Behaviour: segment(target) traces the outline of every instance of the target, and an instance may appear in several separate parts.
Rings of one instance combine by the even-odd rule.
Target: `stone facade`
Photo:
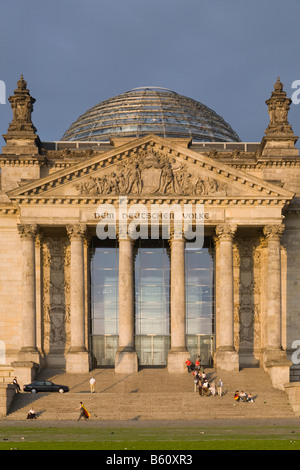
[[[117,215],[120,207],[120,196],[126,196],[129,205],[141,203],[150,210],[151,206],[165,205],[203,204],[205,215],[205,235],[213,240],[215,249],[215,313],[216,337],[215,366],[220,370],[237,370],[241,367],[263,367],[270,373],[274,386],[281,388],[289,379],[293,341],[300,338],[299,306],[300,258],[300,167],[299,152],[295,146],[297,139],[288,121],[290,101],[278,79],[268,103],[270,122],[261,143],[199,143],[168,139],[152,135],[134,139],[111,140],[110,144],[90,143],[41,143],[31,119],[34,101],[22,76],[14,95],[10,99],[13,111],[13,120],[4,136],[6,143],[0,156],[1,180],[0,197],[0,328],[1,357],[5,364],[32,363],[42,366],[63,367],[74,373],[86,372],[92,365],[89,337],[89,245],[97,230],[97,207],[104,204],[113,205]],[[135,372],[138,367],[134,338],[133,244],[119,233],[119,343],[114,371]],[[185,331],[185,285],[184,240],[178,240],[170,234],[171,263],[171,346],[168,358],[169,372],[182,372],[188,354]],[[295,364],[292,369],[292,377],[299,377]]]

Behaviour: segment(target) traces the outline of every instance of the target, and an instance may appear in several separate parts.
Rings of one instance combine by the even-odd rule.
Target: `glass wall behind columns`
[[[135,252],[135,319],[136,349],[138,356],[140,365],[145,366],[165,366],[167,363],[167,358],[170,345],[170,248],[167,240],[143,240],[139,239],[136,243]]]
[[[119,308],[118,295],[119,268],[118,267],[119,258],[117,240],[112,240],[102,241],[94,237],[91,245],[90,284],[90,346],[93,358],[93,366],[114,366],[115,362],[115,357],[118,347],[118,325],[119,321],[118,308]]]
[[[186,316],[187,348],[193,361],[200,355],[203,366],[211,366],[213,354],[215,347],[215,318],[214,295],[214,270],[213,247],[210,239],[205,239],[204,246],[200,249],[195,247],[194,243],[186,243]]]

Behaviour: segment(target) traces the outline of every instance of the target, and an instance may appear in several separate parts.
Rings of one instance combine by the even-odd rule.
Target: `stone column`
[[[71,244],[71,268],[70,266],[71,277],[70,281],[71,289],[71,346],[67,354],[66,361],[66,370],[70,373],[84,373],[89,371],[89,363],[85,340],[85,298],[84,294],[85,290],[84,263],[84,241],[87,234],[87,227],[84,225],[77,224],[73,225],[68,225],[66,228]]]
[[[239,371],[239,361],[238,354],[234,346],[234,308],[233,275],[233,240],[237,227],[236,225],[226,224],[216,226],[218,257],[218,262],[216,276],[216,280],[218,287],[217,292],[220,298],[217,301],[219,317],[217,320],[218,330],[218,347],[215,354],[215,366],[218,370],[235,371]]]
[[[281,310],[281,239],[284,229],[284,225],[279,224],[277,225],[269,225],[264,227],[264,231],[268,244],[268,262],[267,271],[268,275],[267,284],[267,317],[266,322],[267,324],[266,345],[263,356],[263,361],[264,367],[269,373],[271,377],[273,385],[277,388],[284,389],[284,383],[289,383],[289,368],[291,364],[287,359],[286,354],[282,347],[281,336],[281,323],[282,319]]]
[[[121,238],[119,235],[119,342],[118,349],[115,360],[115,372],[130,374],[138,371],[138,361],[137,354],[135,350],[135,334],[134,311],[134,274],[133,251],[134,240],[132,240],[129,236]]]
[[[267,316],[267,349],[272,350],[282,350],[281,343],[281,237],[284,230],[284,225],[270,225],[265,227],[264,228],[264,235],[266,236],[268,244],[268,266],[267,270],[268,274],[267,286],[268,290],[268,299],[267,303],[268,307]]]
[[[171,348],[168,355],[168,372],[173,373],[179,373],[186,372],[186,367],[185,363],[189,355],[186,346],[186,304],[185,281],[185,238],[176,239],[173,235],[170,240],[171,252]]]
[[[29,224],[21,225],[18,225],[18,230],[21,238],[22,250],[22,344],[19,356],[20,361],[31,361],[39,364],[39,355],[36,342],[36,276],[35,253],[35,239],[38,232],[38,226]]]

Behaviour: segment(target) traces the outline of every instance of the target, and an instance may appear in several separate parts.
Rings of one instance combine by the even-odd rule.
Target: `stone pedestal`
[[[86,350],[84,351],[74,349],[72,350],[70,349],[67,354],[66,359],[66,372],[72,374],[83,374],[89,372],[89,356]]]
[[[119,237],[119,345],[115,360],[115,373],[125,373],[129,374],[138,372],[138,361],[137,354],[135,350],[134,311],[134,295],[133,262],[133,245],[134,241],[128,236],[124,238]]]
[[[180,351],[172,350],[169,351],[167,363],[168,371],[170,373],[179,373],[179,374],[188,372],[187,371],[187,367],[185,363],[189,357],[189,352],[185,349],[184,351]]]
[[[129,374],[133,374],[137,372],[138,372],[138,359],[136,351],[130,350],[121,350],[119,349],[116,354],[115,361],[115,373]]]
[[[14,368],[14,373],[22,390],[23,385],[28,384],[29,384],[34,381],[36,375],[39,371],[39,366],[38,364],[31,361],[17,361],[12,363],[12,367]]]
[[[284,389],[288,396],[289,402],[293,408],[294,414],[295,412],[298,418],[300,414],[300,385],[299,381],[294,383],[286,383]]]
[[[9,409],[14,399],[15,395],[15,386],[10,384],[8,384],[0,383],[0,417],[6,417],[9,411]]]
[[[218,339],[218,346],[214,358],[215,366],[217,370],[234,371],[239,371],[239,358],[234,346],[234,309],[233,286],[233,238],[237,228],[236,225],[224,224],[216,227],[216,247],[218,263],[218,268],[216,273],[218,289],[217,290],[219,296],[222,296],[218,300],[218,309],[219,317],[217,320],[218,329],[217,333]]]

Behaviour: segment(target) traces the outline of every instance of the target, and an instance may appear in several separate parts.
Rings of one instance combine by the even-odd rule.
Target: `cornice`
[[[0,202],[0,214],[3,215],[19,215],[20,213],[20,209],[17,205],[9,203],[5,204],[7,203],[1,204]]]
[[[290,203],[290,199],[279,197],[263,197],[259,198],[251,197],[214,197],[208,196],[199,198],[189,197],[180,197],[176,196],[172,197],[168,196],[164,197],[160,196],[156,198],[150,197],[144,197],[138,198],[134,196],[127,196],[128,202],[134,204],[140,203],[141,204],[202,204],[214,206],[227,206],[231,205],[248,206],[254,206],[258,205],[269,206],[284,206]],[[79,197],[31,197],[21,196],[23,197],[10,198],[14,203],[20,205],[67,205],[87,205],[112,204],[118,206],[119,202],[119,196],[95,197],[89,197],[85,196]]]

